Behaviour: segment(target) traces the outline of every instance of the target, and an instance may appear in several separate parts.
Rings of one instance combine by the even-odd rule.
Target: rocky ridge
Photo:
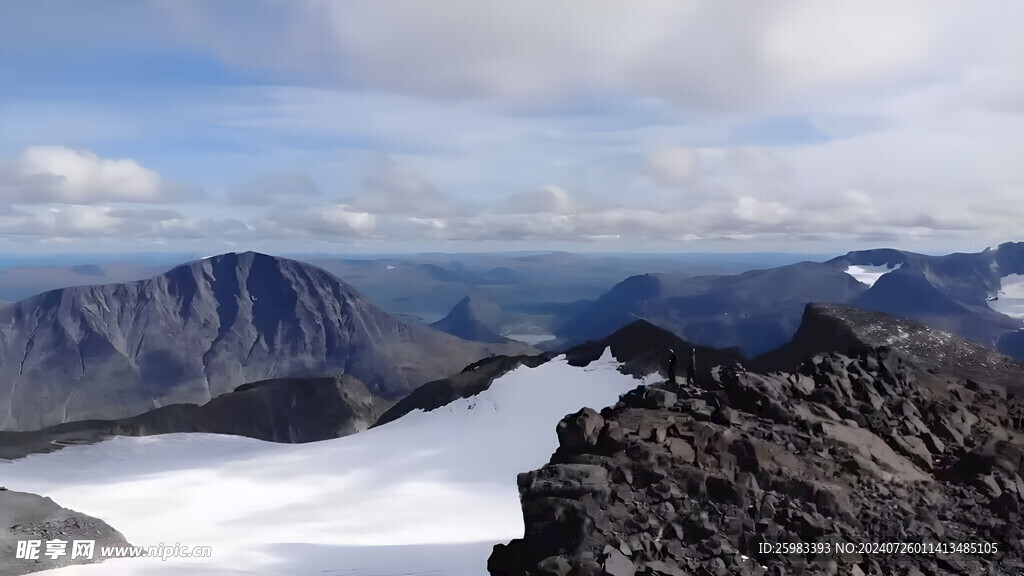
[[[1024,571],[1024,397],[999,384],[981,383],[929,369],[890,347],[855,347],[844,351],[817,353],[791,372],[753,373],[738,367],[715,369],[692,387],[678,384],[638,388],[601,412],[586,408],[563,419],[557,427],[560,446],[546,467],[518,476],[526,529],[524,538],[496,546],[487,566],[492,575],[647,575],[816,574],[894,575],[982,574],[1017,576]],[[932,547],[921,553],[864,553],[859,543],[905,543]],[[775,545],[797,543],[818,548],[789,553]],[[853,551],[839,550],[837,544],[853,544]]]
[[[116,436],[143,436],[183,432],[229,434],[282,443],[303,443],[345,436],[367,429],[392,403],[374,394],[359,380],[349,375],[333,375],[319,378],[295,378],[275,379],[243,385],[204,404],[171,404],[132,417],[113,420],[90,420],[61,424],[35,431],[0,431],[0,458],[15,459],[34,453],[52,452],[66,446],[94,443]]]

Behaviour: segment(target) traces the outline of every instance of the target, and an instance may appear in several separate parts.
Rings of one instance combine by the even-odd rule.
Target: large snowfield
[[[1006,276],[1001,279],[1001,285],[997,295],[998,299],[989,301],[988,304],[991,309],[1002,314],[1015,318],[1024,320],[1024,275],[1015,274]]]
[[[901,268],[902,263],[899,263],[894,266],[889,264],[877,266],[849,266],[845,272],[850,275],[858,281],[866,285],[871,286],[883,275],[897,269]]]
[[[277,444],[239,437],[203,434],[177,434],[138,438],[120,437],[94,445],[65,448],[59,452],[0,463],[0,483],[11,489],[42,494],[67,507],[105,520],[136,545],[180,544],[213,546],[211,559],[129,559],[38,573],[58,576],[265,575],[343,574],[349,576],[414,574],[483,576],[492,545],[522,536],[524,528],[516,482],[516,474],[543,466],[557,446],[556,424],[563,416],[586,406],[597,409],[615,403],[619,395],[643,383],[617,371],[618,365],[607,349],[601,359],[585,368],[570,367],[562,356],[533,369],[521,367],[496,380],[488,391],[431,412],[416,411],[388,425],[343,438],[301,445]]]

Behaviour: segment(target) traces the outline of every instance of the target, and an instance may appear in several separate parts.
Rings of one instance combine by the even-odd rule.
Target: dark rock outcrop
[[[0,486],[0,576],[16,576],[78,564],[101,562],[100,547],[129,545],[123,536],[101,520],[61,507],[50,499],[33,494],[6,490]],[[41,548],[37,559],[16,559],[18,541],[27,540],[61,540],[66,542],[66,554],[55,558],[47,557],[45,543]],[[71,559],[73,540],[94,540],[95,549],[93,559],[81,558]]]
[[[607,337],[573,347],[566,352],[567,359],[571,365],[582,366],[599,358],[606,348],[610,348],[614,357],[623,364],[624,371],[637,377],[655,372],[668,373],[669,349],[674,350],[682,363],[677,369],[677,375],[680,379],[685,377],[685,359],[692,347],[696,350],[696,367],[698,374],[709,376],[713,366],[723,365],[730,366],[738,364],[744,360],[742,353],[737,348],[717,349],[693,344],[682,339],[672,333],[644,320],[636,320]]]
[[[749,367],[760,371],[793,370],[811,355],[821,351],[834,351],[843,353],[860,348],[888,347],[925,369],[938,370],[955,377],[1007,387],[1012,390],[1023,386],[1024,363],[962,338],[918,323],[884,314],[836,304],[809,304],[806,308],[801,326],[788,345],[750,361]]]
[[[1024,436],[1018,423],[1024,421],[1024,402],[1002,383],[977,381],[938,370],[943,358],[965,359],[946,346],[925,346],[912,356],[894,348],[865,346],[856,332],[837,336],[845,344],[857,344],[844,353],[821,350],[787,372],[757,373],[722,366],[701,377],[696,386],[641,387],[622,396],[614,407],[570,414],[557,425],[560,447],[545,467],[518,477],[526,530],[523,538],[496,546],[487,566],[492,576],[558,575],[901,574],[976,574],[1016,576],[1024,571]],[[908,543],[926,548],[901,552],[865,552],[857,543]],[[1007,364],[993,375],[1024,377],[1018,365]],[[802,550],[784,550],[783,545],[800,543]],[[955,543],[974,543],[974,550]]]
[[[196,432],[238,435],[274,442],[295,443],[310,442],[349,435],[367,429],[391,403],[370,392],[363,383],[347,374],[326,377],[302,379],[277,379],[243,385],[202,405],[176,404],[165,406],[134,417],[115,420],[90,420],[62,424],[36,431],[22,432],[0,431],[0,458],[13,459],[33,453],[50,452],[69,445],[97,442],[115,436],[140,436],[184,432]]]
[[[185,264],[150,280],[98,286],[81,286],[47,292],[0,309],[0,430],[31,430],[75,420],[126,418],[168,404],[206,402],[245,383],[272,378],[318,376],[343,372],[361,380],[376,394],[395,400],[424,383],[455,373],[467,364],[496,353],[521,353],[531,350],[523,344],[473,344],[417,323],[400,321],[364,299],[354,289],[325,271],[300,262],[249,252],[227,254]]]

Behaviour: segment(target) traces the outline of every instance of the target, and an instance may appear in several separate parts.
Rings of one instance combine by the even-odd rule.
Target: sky
[[[873,1],[608,1],[379,0],[372,2],[309,0],[6,0],[0,4],[0,251],[5,253],[195,251],[214,253],[236,250],[349,253],[558,249],[586,252],[833,252],[885,246],[931,253],[969,251],[1024,237],[1024,68],[1018,64],[1024,41],[1015,26],[1024,16],[1021,2]]]

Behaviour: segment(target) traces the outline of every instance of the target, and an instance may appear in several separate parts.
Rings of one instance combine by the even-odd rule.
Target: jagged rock
[[[914,436],[906,436],[894,433],[889,436],[893,443],[900,452],[911,459],[917,465],[926,470],[931,470],[933,465],[931,454],[928,449],[923,440]]]
[[[569,576],[602,576],[602,566],[594,560],[585,559],[576,564],[570,572]]]
[[[888,349],[861,349],[845,354],[825,353],[801,366],[801,379],[788,374],[746,375],[732,367],[713,371],[720,386],[686,388],[673,406],[650,401],[649,388],[626,394],[615,408],[601,411],[604,422],[597,444],[583,443],[576,453],[560,449],[544,469],[561,478],[560,466],[584,464],[608,469],[608,490],[580,490],[580,482],[539,483],[536,491],[522,490],[527,532],[520,576],[533,573],[539,559],[565,554],[572,566],[587,558],[597,563],[601,574],[717,574],[899,574],[990,573],[1000,576],[1024,574],[1024,535],[1019,528],[1024,490],[1022,439],[1013,432],[1008,403],[985,382],[951,400],[950,391],[959,389],[938,371],[926,372]],[[948,557],[848,554],[832,557],[760,554],[759,542],[812,542],[987,541],[1000,543],[1000,559],[955,555]],[[603,440],[615,430],[617,451],[610,451]]]
[[[922,440],[924,441],[927,448],[934,455],[943,454],[946,450],[945,444],[936,436],[931,433],[929,433],[922,436]]]
[[[567,559],[563,556],[551,556],[538,563],[539,574],[545,576],[564,576],[568,575],[572,568]]]
[[[600,434],[605,423],[601,415],[591,408],[583,408],[578,412],[567,416],[560,421],[556,429],[560,446],[567,449],[574,450],[586,446],[596,446],[600,438]]]
[[[635,564],[619,551],[613,548],[605,559],[603,567],[608,576],[635,576],[636,570]]]
[[[588,494],[606,498],[610,493],[608,470],[600,466],[584,464],[558,464],[542,468],[535,472],[520,474],[518,480],[521,494],[527,498],[550,497],[573,498]]]
[[[687,573],[677,566],[667,564],[666,562],[656,560],[656,561],[649,562],[645,565],[646,570],[645,574],[649,574],[652,576],[688,576]]]
[[[643,394],[643,399],[646,407],[653,408],[668,408],[674,406],[678,400],[678,396],[674,392],[649,386]]]
[[[691,445],[686,441],[680,438],[671,438],[666,441],[671,454],[687,464],[693,463],[695,459],[695,453]]]

